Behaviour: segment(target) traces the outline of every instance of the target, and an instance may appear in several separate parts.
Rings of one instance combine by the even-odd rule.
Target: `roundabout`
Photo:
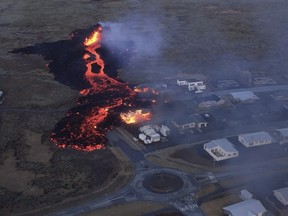
[[[134,189],[135,193],[142,197],[142,199],[155,201],[160,202],[169,202],[176,199],[180,199],[182,197],[189,196],[197,190],[197,185],[192,175],[176,170],[168,168],[162,168],[156,167],[152,165],[150,169],[142,170],[138,172],[130,186]]]
[[[175,192],[179,190],[183,187],[184,183],[184,181],[178,176],[174,174],[165,172],[158,172],[160,173],[155,173],[151,175],[146,177],[143,181],[143,186],[149,191],[153,193],[160,194],[164,194],[171,193]]]

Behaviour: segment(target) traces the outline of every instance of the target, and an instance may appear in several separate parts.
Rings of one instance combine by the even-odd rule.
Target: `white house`
[[[177,78],[177,84],[180,86],[188,86],[188,90],[191,91],[195,91],[195,93],[199,93],[204,92],[202,91],[206,89],[206,86],[203,81],[199,81],[194,79],[192,80],[178,80]]]
[[[270,144],[272,143],[272,137],[266,132],[257,132],[255,133],[243,134],[238,136],[238,141],[244,145],[244,146],[249,147],[257,146],[261,145]]]
[[[180,86],[188,85],[188,81],[184,80],[178,80],[177,78],[177,84]]]
[[[288,142],[288,128],[284,128],[280,129],[277,129],[275,130],[279,132],[281,137],[280,136],[281,141],[280,139],[280,144],[283,144]]]
[[[230,216],[263,216],[266,211],[265,207],[262,204],[259,200],[252,199],[248,199],[243,201],[223,208],[224,214]]]
[[[220,161],[232,158],[238,157],[239,153],[238,150],[235,149],[232,143],[227,140],[227,139],[224,138],[222,139],[213,140],[205,144],[204,145],[204,150],[208,152],[216,161]]]
[[[195,82],[188,82],[188,89],[189,91],[193,91],[196,90],[195,93],[199,93],[204,92],[202,91],[206,89],[206,85],[202,82],[204,81],[197,81]]]
[[[241,92],[236,92],[230,93],[230,97],[231,96],[233,100],[245,103],[254,102],[254,101],[259,99],[253,92],[249,91],[245,91]]]
[[[276,189],[278,190],[273,190],[274,195],[277,199],[278,200],[285,206],[287,206],[288,204],[288,187],[284,187],[286,188]]]

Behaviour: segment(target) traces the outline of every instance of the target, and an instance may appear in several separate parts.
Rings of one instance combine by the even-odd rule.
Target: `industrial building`
[[[198,114],[194,114],[187,117],[183,117],[176,120],[177,119],[175,119],[171,121],[174,126],[180,131],[186,130],[187,129],[198,128],[207,127],[208,122],[205,120],[204,120],[202,116]]]
[[[205,144],[204,145],[204,150],[210,154],[213,158],[214,160],[219,161],[226,160],[232,158],[238,157],[239,153],[238,150],[235,149],[232,143],[227,140],[228,139],[222,138],[224,139],[219,139],[211,141]]]
[[[272,142],[272,137],[268,134],[270,133],[264,132],[257,132],[255,133],[243,134],[238,136],[238,141],[244,145],[246,147],[251,147],[263,145],[267,144],[271,144]]]
[[[257,100],[259,100],[259,96],[258,98],[253,92],[249,91],[244,91],[242,92],[234,92],[229,94],[229,95],[232,99],[233,100],[237,102],[247,103],[251,103]]]
[[[288,187],[284,187],[286,188],[276,189],[278,190],[273,190],[274,195],[278,201],[282,203],[284,206],[288,206]]]
[[[224,214],[230,216],[263,216],[267,210],[265,208],[259,200],[252,199],[248,199],[243,201],[229,206],[223,207]]]

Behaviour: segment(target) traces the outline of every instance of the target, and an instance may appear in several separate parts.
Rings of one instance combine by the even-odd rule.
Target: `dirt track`
[[[250,70],[264,74],[285,72],[284,68],[288,66],[285,35],[287,35],[287,16],[282,15],[287,12],[287,1],[273,0],[269,1],[228,1],[157,1],[109,0],[96,1],[90,0],[69,0],[58,1],[28,0],[22,1],[8,0],[0,2],[0,26],[1,30],[0,41],[0,90],[5,91],[5,101],[4,108],[21,109],[60,109],[74,106],[78,92],[56,82],[45,66],[46,62],[41,57],[32,55],[19,55],[8,53],[14,49],[37,43],[67,39],[70,32],[76,29],[90,27],[99,21],[123,23],[124,28],[118,34],[136,40],[139,54],[131,64],[121,72],[121,76],[126,79],[141,81],[145,78],[150,79],[192,73],[202,73],[213,76],[233,77],[242,70]],[[58,121],[65,115],[64,111],[55,113],[3,112],[0,119],[0,215],[8,215],[61,202],[73,197],[101,188],[126,166],[120,167],[114,155],[108,150],[103,152],[85,153],[57,149],[49,140],[49,132]]]

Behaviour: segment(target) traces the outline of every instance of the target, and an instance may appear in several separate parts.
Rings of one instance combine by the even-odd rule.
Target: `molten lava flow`
[[[104,148],[107,141],[105,137],[106,132],[112,129],[115,125],[119,124],[119,109],[124,106],[131,106],[132,101],[134,101],[135,92],[126,84],[108,76],[104,71],[105,65],[103,60],[97,51],[101,46],[102,32],[103,28],[100,25],[89,37],[85,39],[84,44],[86,53],[83,55],[83,59],[86,65],[86,70],[84,76],[90,85],[89,88],[81,90],[79,94],[84,95],[78,100],[79,108],[68,113],[67,115],[55,128],[56,133],[52,133],[51,140],[57,144],[57,146],[62,148],[69,147],[79,150],[91,151]],[[95,65],[96,67],[98,71],[95,71]]]
[[[96,51],[96,49],[100,48],[101,44],[102,36],[102,32],[103,30],[101,26],[99,26],[92,34],[91,36],[85,39],[84,44],[86,47],[86,51],[90,54],[84,54],[83,59],[87,61],[87,65],[86,63],[87,69],[85,75],[87,79],[90,83],[92,86],[91,81],[93,82],[94,81],[91,79],[89,78],[97,76],[96,75],[96,74],[92,72],[92,65],[95,64],[96,64],[101,67],[98,73],[98,77],[99,75],[103,76],[104,74],[104,62]],[[93,55],[95,56],[95,60],[89,61],[89,60]]]
[[[155,89],[146,87],[142,88],[135,87],[134,90],[135,92],[140,93],[151,93],[155,95],[159,95],[159,94]]]
[[[139,88],[135,87],[134,90],[135,92],[140,93],[145,93],[149,91],[149,88],[147,87],[143,88]]]
[[[123,121],[127,124],[139,123],[140,122],[147,121],[151,119],[151,113],[149,112],[143,112],[143,110],[138,110],[134,111],[130,111],[127,113],[121,113],[120,116],[122,120]]]
[[[104,148],[107,142],[105,135],[110,130],[122,123],[120,116],[121,112],[131,109],[136,110],[140,107],[149,107],[152,103],[149,93],[143,97],[135,91],[130,88],[128,84],[121,82],[116,71],[122,67],[130,60],[133,53],[133,43],[130,41],[121,41],[121,47],[113,46],[113,50],[101,46],[104,29],[98,23],[93,32],[83,39],[83,34],[87,34],[87,30],[77,30],[70,35],[69,40],[64,40],[53,42],[38,44],[14,50],[12,53],[38,54],[42,55],[45,59],[50,60],[48,66],[51,72],[55,75],[54,78],[61,83],[80,90],[81,97],[77,99],[77,106],[70,109],[67,113],[55,126],[51,134],[51,139],[59,148],[72,148],[78,150],[91,151]],[[149,117],[140,112],[137,116],[143,116],[144,120]]]

